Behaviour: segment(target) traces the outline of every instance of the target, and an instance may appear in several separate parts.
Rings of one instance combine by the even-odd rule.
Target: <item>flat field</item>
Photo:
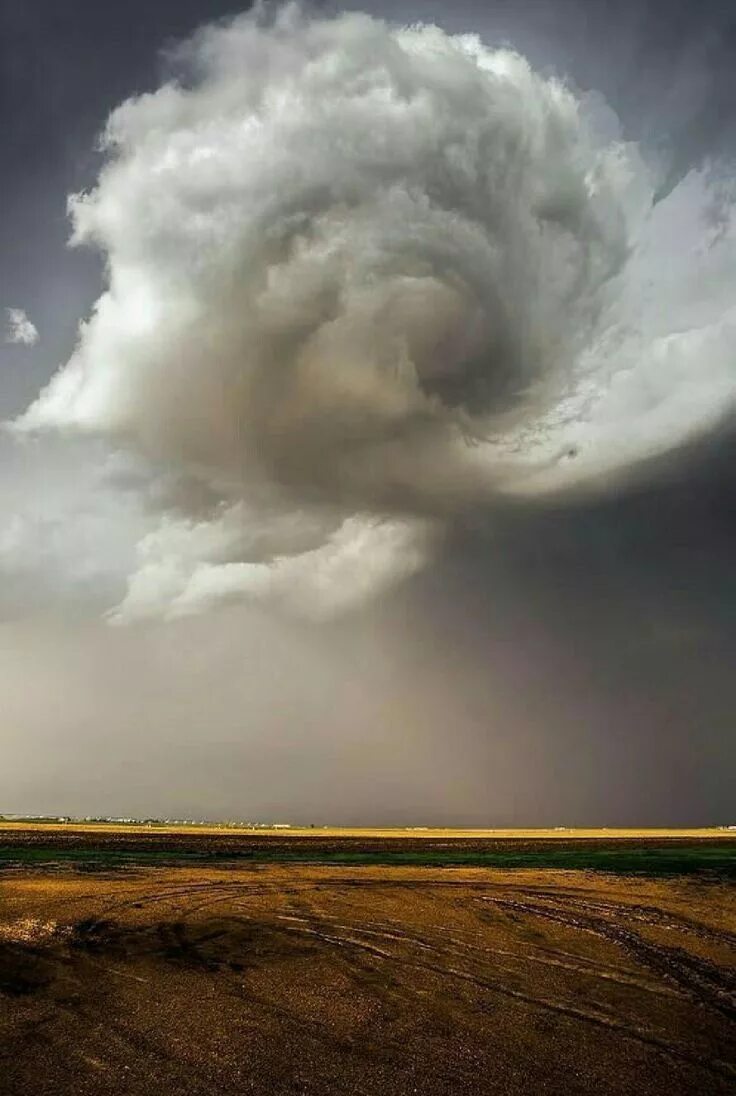
[[[725,829],[695,830],[519,830],[377,829],[248,829],[228,826],[144,824],[128,825],[68,823],[59,824],[0,821],[0,869],[16,866],[76,866],[80,869],[153,865],[283,863],[402,866],[545,867],[665,875],[698,873],[736,879],[736,832]]]
[[[455,835],[449,831],[276,833],[18,825],[0,830],[0,1093],[4,1096],[287,1094],[364,1094],[374,1096],[496,1094],[715,1096],[736,1091],[736,840],[726,837],[662,834]]]

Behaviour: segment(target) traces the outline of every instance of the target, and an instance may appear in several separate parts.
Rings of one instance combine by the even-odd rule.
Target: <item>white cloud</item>
[[[709,201],[703,181],[691,180],[650,213],[654,188],[637,149],[618,139],[615,121],[597,99],[580,100],[557,80],[540,77],[518,53],[488,49],[474,36],[451,37],[434,27],[394,28],[363,15],[311,20],[291,5],[270,22],[260,14],[205,29],[180,52],[186,78],[123,104],[110,117],[105,140],[107,159],[95,189],[71,200],[76,242],[95,244],[106,253],[110,281],[83,330],[75,353],[18,424],[19,429],[90,433],[135,450],[178,483],[176,502],[160,498],[161,524],[138,545],[138,564],[116,618],[187,612],[236,594],[292,600],[302,608],[347,606],[419,566],[445,521],[505,494],[558,489],[673,447],[733,406],[736,384],[732,306],[717,270],[736,281],[734,232],[724,229],[700,263],[698,284],[685,288],[694,258],[685,247],[672,256],[668,216],[694,234]]]
[[[39,333],[23,309],[15,308],[6,308],[6,332],[5,339],[7,343],[29,346],[35,345],[39,338]]]
[[[346,519],[316,547],[296,553],[271,555],[264,561],[210,562],[243,526],[239,519],[228,531],[229,514],[221,522],[195,527],[180,523],[166,523],[139,544],[139,566],[131,580],[125,600],[110,616],[116,624],[160,615],[171,618],[193,614],[218,603],[246,597],[258,601],[268,600],[317,618],[345,611],[371,598],[391,583],[414,573],[425,563],[432,536],[425,523],[357,517]]]

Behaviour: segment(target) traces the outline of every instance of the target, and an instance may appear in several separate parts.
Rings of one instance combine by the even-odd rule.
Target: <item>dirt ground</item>
[[[736,1091],[736,888],[728,882],[688,878],[654,881],[586,872],[397,867],[351,867],[256,864],[236,867],[130,868],[117,871],[13,867],[0,876],[0,1093],[4,1096],[292,1094],[433,1094],[712,1096]]]

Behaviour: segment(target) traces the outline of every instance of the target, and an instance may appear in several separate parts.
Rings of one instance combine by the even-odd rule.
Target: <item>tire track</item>
[[[560,903],[542,903],[487,895],[479,899],[505,910],[550,921],[571,929],[589,933],[619,946],[652,971],[674,982],[683,991],[700,1004],[720,1012],[731,1021],[736,1020],[736,973],[724,969],[710,961],[693,955],[678,947],[667,947],[645,939],[641,934],[597,914],[588,912],[583,902],[578,903],[572,912]],[[621,907],[612,907],[618,916]]]

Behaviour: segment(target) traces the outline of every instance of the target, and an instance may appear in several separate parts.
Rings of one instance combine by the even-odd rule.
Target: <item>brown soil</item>
[[[10,870],[0,877],[0,1093],[4,1096],[128,1096],[336,1094],[376,1096],[488,1094],[527,1096],[726,1094],[736,1090],[736,888],[695,879],[654,882],[576,872],[254,865],[235,868],[158,868],[102,874]]]

